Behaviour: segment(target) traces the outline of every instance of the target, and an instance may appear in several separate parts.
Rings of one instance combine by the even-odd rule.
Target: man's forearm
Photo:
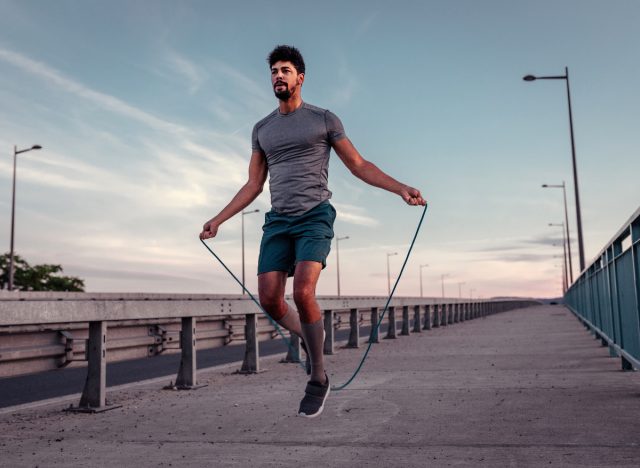
[[[378,168],[376,165],[368,161],[364,161],[360,166],[352,171],[353,174],[360,179],[369,184],[389,191],[393,193],[399,194],[402,189],[405,188],[405,185],[391,177]]]
[[[262,191],[262,186],[248,182],[237,193],[234,197],[212,220],[215,224],[220,225],[248,206],[252,202],[253,202]]]

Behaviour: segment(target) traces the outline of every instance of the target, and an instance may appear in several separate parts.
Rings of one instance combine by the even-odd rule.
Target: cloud
[[[67,92],[92,102],[105,109],[142,123],[156,130],[163,132],[169,132],[173,134],[187,134],[191,133],[188,129],[153,115],[137,108],[115,97],[92,89],[66,76],[48,65],[7,49],[0,48],[0,59],[63,89]]]
[[[207,74],[203,69],[182,55],[174,51],[169,51],[165,58],[168,66],[170,66],[171,70],[186,80],[189,93],[194,94],[200,89],[207,79]]]
[[[339,203],[333,203],[337,211],[337,218],[342,221],[353,224],[370,227],[379,226],[379,221],[364,214],[362,208],[351,205]]]

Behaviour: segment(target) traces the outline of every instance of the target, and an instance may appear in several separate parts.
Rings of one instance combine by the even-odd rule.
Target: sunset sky
[[[291,44],[302,50],[307,66],[303,100],[336,113],[359,152],[392,176],[420,189],[431,205],[397,295],[419,295],[419,264],[423,264],[424,295],[441,296],[442,274],[447,297],[513,295],[548,297],[560,294],[561,232],[547,224],[563,222],[562,190],[542,189],[541,184],[567,183],[575,269],[578,265],[571,153],[564,81],[523,82],[524,74],[559,75],[569,66],[587,262],[592,259],[640,205],[640,92],[640,1],[618,1],[301,1],[287,4],[265,1],[0,1],[0,242],[9,250],[13,144],[22,149],[39,143],[44,149],[19,155],[16,212],[16,252],[32,263],[61,263],[66,274],[84,277],[88,292],[240,293],[240,289],[197,240],[203,223],[218,212],[246,181],[252,126],[278,105],[271,89],[266,55],[277,44]],[[421,213],[419,208],[406,206],[399,197],[361,183],[331,154],[329,182],[337,212],[336,235],[351,237],[340,243],[341,290],[344,295],[386,295],[386,254],[392,252],[391,273],[397,274]],[[248,288],[255,291],[257,256],[264,213],[271,206],[267,189],[250,207],[261,212],[245,216]],[[240,218],[225,223],[210,246],[240,275]],[[318,294],[336,294],[335,248],[318,286]]]

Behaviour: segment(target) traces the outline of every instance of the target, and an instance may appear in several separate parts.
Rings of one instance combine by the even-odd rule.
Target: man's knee
[[[311,305],[315,303],[315,291],[313,287],[303,285],[295,288],[293,295],[294,301],[299,311],[307,308]]]
[[[269,315],[273,319],[277,321],[283,318],[287,314],[288,307],[283,297],[277,294],[269,293],[260,291],[259,296],[259,300],[262,307]]]

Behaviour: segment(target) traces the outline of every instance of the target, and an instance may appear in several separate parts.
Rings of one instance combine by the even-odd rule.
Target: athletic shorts
[[[325,201],[299,216],[290,216],[276,213],[272,210],[266,213],[258,264],[258,274],[274,271],[285,271],[289,276],[293,276],[296,264],[301,261],[315,261],[321,263],[323,270],[326,266],[326,259],[329,253],[332,239],[334,235],[333,226],[336,215],[335,208],[327,201]]]

